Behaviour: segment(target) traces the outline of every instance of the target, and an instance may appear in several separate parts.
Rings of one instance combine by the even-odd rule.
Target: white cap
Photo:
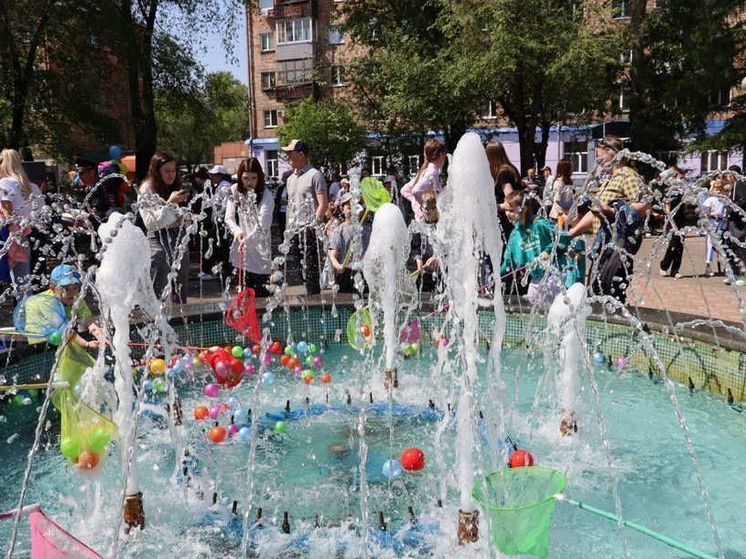
[[[210,169],[208,170],[208,174],[215,174],[226,175],[228,174],[224,166],[222,165],[215,165]]]

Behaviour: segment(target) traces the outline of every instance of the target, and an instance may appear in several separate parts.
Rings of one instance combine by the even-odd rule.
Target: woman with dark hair
[[[510,162],[503,144],[500,141],[494,140],[487,144],[485,148],[490,167],[490,169],[495,185],[495,194],[499,204],[503,201],[501,198],[502,194],[501,190],[498,186],[498,177],[503,172],[507,172],[511,174],[513,179],[512,184],[516,185],[521,182],[521,177],[519,172],[515,166]]]
[[[558,162],[556,177],[552,185],[547,185],[547,189],[551,187],[551,195],[552,205],[549,216],[552,220],[559,221],[561,216],[566,216],[573,205],[574,199],[573,185],[571,176],[573,171],[571,160],[564,158]]]
[[[414,213],[415,220],[420,221],[424,220],[424,213],[421,206],[424,194],[432,189],[437,194],[441,191],[440,175],[446,160],[446,148],[442,143],[435,139],[431,139],[426,142],[423,153],[424,157],[423,163],[414,179],[410,181],[402,187],[401,195],[411,202]]]
[[[187,303],[187,287],[189,268],[189,258],[188,241],[183,240],[182,221],[177,207],[187,201],[190,191],[181,188],[177,170],[177,163],[174,158],[163,152],[156,152],[151,159],[147,175],[139,190],[138,209],[146,229],[150,247],[151,275],[156,296],[161,297],[169,282],[168,276],[177,258],[177,284],[173,286],[172,299],[177,302]]]
[[[236,268],[244,272],[244,286],[253,288],[257,296],[264,297],[269,295],[266,287],[271,270],[271,249],[270,236],[274,204],[274,198],[270,190],[265,184],[265,176],[260,163],[256,158],[247,158],[240,163],[237,173],[238,182],[231,187],[226,206],[226,225],[233,235],[233,240],[230,250],[230,262]]]

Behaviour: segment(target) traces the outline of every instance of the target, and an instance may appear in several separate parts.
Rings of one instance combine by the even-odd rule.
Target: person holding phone
[[[138,209],[146,229],[150,247],[151,275],[155,293],[160,299],[168,284],[168,275],[176,262],[177,279],[171,294],[172,300],[183,304],[187,302],[189,263],[188,239],[184,239],[185,232],[182,227],[182,221],[179,207],[188,200],[191,191],[181,186],[177,171],[177,161],[165,152],[156,152],[151,159],[147,176],[139,189]]]

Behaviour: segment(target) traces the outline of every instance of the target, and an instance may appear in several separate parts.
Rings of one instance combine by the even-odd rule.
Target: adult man
[[[304,140],[294,139],[281,150],[286,154],[294,172],[288,176],[286,183],[288,199],[287,218],[285,230],[285,240],[290,242],[288,255],[292,263],[299,264],[303,274],[307,295],[314,295],[320,293],[320,269],[318,243],[314,225],[323,222],[328,205],[328,194],[326,182],[321,172],[308,163],[309,146]]]
[[[736,278],[736,285],[740,287],[745,284],[744,277],[746,273],[746,218],[742,212],[746,212],[746,179],[736,180],[737,176],[742,175],[742,170],[736,164],[728,168],[731,173],[725,176],[733,183],[731,194],[732,202],[739,209],[731,208],[729,212],[728,230],[724,237],[726,241],[728,259],[733,273]],[[727,275],[723,282],[730,286],[731,277]]]

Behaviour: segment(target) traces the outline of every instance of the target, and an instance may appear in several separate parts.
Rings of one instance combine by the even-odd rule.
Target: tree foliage
[[[175,91],[168,87],[161,87],[156,90],[156,116],[160,130],[159,137],[159,147],[171,153],[184,165],[191,167],[202,162],[211,161],[213,147],[220,142],[242,140],[246,137],[248,130],[248,89],[228,72],[218,72],[207,75],[202,86],[188,93]]]
[[[328,99],[318,101],[308,98],[288,107],[285,122],[276,130],[283,145],[295,138],[302,139],[308,142],[311,148],[310,156],[315,165],[326,172],[331,172],[339,166],[355,160],[366,145],[366,132],[353,116],[352,112],[346,104]]]
[[[742,0],[668,0],[660,7],[652,11],[646,10],[644,0],[633,0],[630,5],[632,20],[628,36],[633,53],[632,64],[628,78],[630,93],[630,132],[635,149],[652,152],[680,149],[684,139],[690,136],[704,137],[706,119],[719,106],[714,101],[718,91],[726,91],[736,83],[739,77],[735,73],[734,61],[739,42],[743,45],[743,22],[734,25],[733,15],[744,6]]]

